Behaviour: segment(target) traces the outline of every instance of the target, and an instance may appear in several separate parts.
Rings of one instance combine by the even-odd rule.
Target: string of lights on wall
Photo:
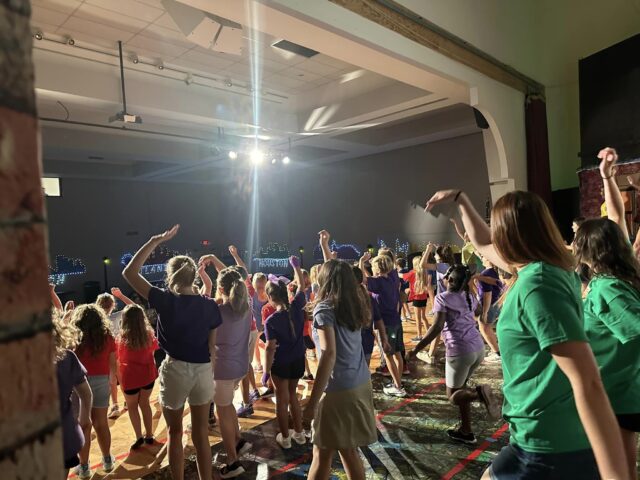
[[[71,258],[61,255],[57,255],[54,266],[49,266],[50,273],[48,277],[49,283],[57,286],[62,285],[65,281],[67,276],[72,275],[82,275],[86,273],[86,267],[82,259],[78,258]]]
[[[276,242],[272,242],[264,246],[260,247],[252,260],[255,266],[261,269],[264,268],[287,268],[289,264],[290,251],[287,244],[280,244]]]
[[[396,255],[403,254],[404,256],[408,256],[410,250],[410,246],[409,242],[402,242],[400,239],[396,238],[394,243],[394,247],[392,248],[396,253]],[[378,239],[378,249],[385,248],[390,248],[383,239]]]

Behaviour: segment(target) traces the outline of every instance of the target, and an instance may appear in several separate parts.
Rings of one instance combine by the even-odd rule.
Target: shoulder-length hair
[[[335,313],[336,322],[352,331],[361,329],[371,317],[369,301],[365,292],[357,281],[352,268],[348,263],[333,259],[324,263],[320,269],[318,276],[318,283],[320,287],[314,303],[309,306],[311,310],[318,302],[325,301],[331,304]]]
[[[547,206],[537,194],[530,192],[514,191],[506,194],[497,201],[493,208],[491,216],[491,235],[492,241],[498,253],[506,262],[512,266],[524,265],[535,262],[544,262],[571,272],[575,266],[575,260],[573,256],[566,248],[564,242]]]

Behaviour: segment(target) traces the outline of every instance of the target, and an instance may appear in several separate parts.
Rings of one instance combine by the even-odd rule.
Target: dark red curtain
[[[552,198],[547,124],[546,109],[546,104],[543,98],[539,96],[528,95],[526,99],[525,104],[525,120],[527,151],[527,168],[528,190],[536,193],[541,196],[550,208],[552,207]]]

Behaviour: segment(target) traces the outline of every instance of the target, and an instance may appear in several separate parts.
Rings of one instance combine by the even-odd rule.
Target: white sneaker
[[[84,465],[80,464],[75,468],[75,472],[78,478],[83,479],[83,480],[91,478],[92,474],[91,470],[88,464]]]
[[[289,436],[285,438],[284,438],[280,432],[276,436],[276,442],[284,449],[290,449],[291,447],[291,437]]]
[[[401,397],[399,398],[406,397],[407,394],[404,388],[398,388],[394,385],[392,384],[388,386],[383,387],[383,393],[390,396]]]
[[[293,430],[289,431],[290,436],[298,445],[302,445],[306,444],[306,437],[304,432],[302,432],[298,433]]]
[[[417,353],[416,357],[429,365],[435,365],[436,361],[435,357],[431,356],[427,351],[422,351]]]
[[[494,352],[491,353],[484,358],[485,362],[490,363],[501,363],[501,356]]]

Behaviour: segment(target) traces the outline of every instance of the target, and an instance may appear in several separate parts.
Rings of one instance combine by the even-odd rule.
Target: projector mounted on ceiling
[[[175,0],[162,0],[162,5],[181,31],[189,40],[206,49],[228,54],[241,55],[242,51],[242,25],[232,21],[180,3]]]
[[[142,118],[138,115],[130,114],[127,112],[126,97],[123,62],[122,42],[118,40],[119,51],[120,71],[123,106],[123,110],[108,118],[110,123],[117,122],[131,123],[142,124]]]

